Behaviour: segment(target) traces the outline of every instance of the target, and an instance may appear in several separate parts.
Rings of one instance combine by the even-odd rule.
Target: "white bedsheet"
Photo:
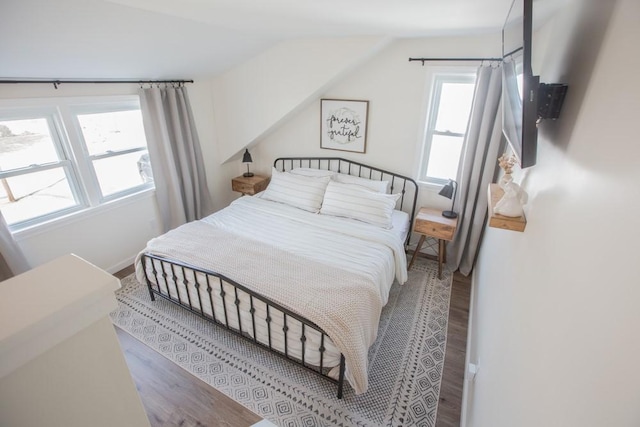
[[[232,233],[244,242],[254,241],[261,247],[268,245],[276,251],[283,251],[328,267],[346,276],[356,275],[375,285],[378,303],[372,304],[372,317],[375,321],[375,330],[365,338],[367,348],[375,339],[380,308],[387,302],[389,290],[395,276],[401,284],[406,280],[406,259],[404,255],[403,240],[394,232],[350,220],[308,213],[285,205],[264,200],[257,197],[242,197],[227,208],[200,221],[199,232],[205,233],[204,223],[224,232]],[[206,248],[193,247],[198,256],[191,257],[188,252],[183,251],[176,258],[181,261],[216,271],[202,255]],[[345,353],[345,348],[337,350],[329,340],[325,340],[326,350],[323,363],[326,367],[337,366],[340,352]],[[280,330],[283,322],[281,317],[273,316],[271,343],[282,351],[285,338]],[[360,377],[354,378],[347,360],[347,378],[357,392],[366,391],[366,360],[362,379],[362,366],[358,367]],[[317,349],[320,341],[320,335],[307,331],[307,347],[305,353],[307,363],[318,364],[318,357],[310,353],[310,349]],[[251,321],[248,298],[240,296],[241,316],[245,325]],[[300,341],[289,339],[287,352],[294,357],[300,358],[302,351]],[[188,292],[183,288],[179,288],[180,300],[184,301],[198,293],[203,294],[202,288],[198,291],[190,284]],[[266,323],[258,322],[255,327],[258,340],[266,342]],[[220,297],[214,297],[213,308],[220,316],[223,306]],[[203,298],[203,307],[194,307],[211,315],[211,306],[207,298]],[[164,243],[160,247],[168,248],[165,235],[151,241],[148,247],[153,249],[155,241]],[[321,325],[302,308],[289,307],[300,314]],[[237,316],[232,309],[227,316],[231,326],[237,325]],[[265,319],[264,309],[257,304],[255,317]],[[161,291],[172,295],[177,293],[159,281]],[[234,308],[231,292],[227,290],[227,305]],[[142,280],[142,266],[137,262],[138,277]],[[292,332],[300,327],[289,323]],[[178,271],[178,283],[182,283],[182,274]],[[194,240],[203,240],[199,234]],[[171,256],[171,253],[160,253],[164,256]],[[261,294],[260,285],[255,290]],[[244,330],[253,336],[254,332]],[[229,276],[243,284],[239,279]],[[331,282],[335,290],[336,283]],[[305,286],[297,282],[296,286]]]

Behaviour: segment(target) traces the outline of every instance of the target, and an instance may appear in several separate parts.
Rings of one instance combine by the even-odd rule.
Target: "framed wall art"
[[[366,147],[368,106],[369,101],[351,100],[321,99],[321,137],[320,144],[321,148],[361,153],[365,153]]]

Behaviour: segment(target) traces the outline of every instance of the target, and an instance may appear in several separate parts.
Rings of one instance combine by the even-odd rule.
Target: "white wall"
[[[74,253],[103,269],[114,272],[131,264],[135,256],[145,245],[148,240],[158,234],[158,215],[154,193],[103,206],[90,212],[77,214],[70,218],[55,221],[49,225],[35,229],[17,233],[15,237],[30,263],[34,267],[68,253]],[[7,99],[109,95],[128,95],[137,93],[137,85],[118,84],[114,85],[79,84],[63,84],[56,90],[52,85],[34,84],[17,84],[15,85],[0,85],[0,98]]]
[[[74,253],[99,267],[112,273],[131,265],[137,253],[145,247],[147,241],[158,234],[158,223],[157,208],[154,191],[140,196],[134,196],[129,200],[116,201],[113,206],[102,206],[92,211],[79,213],[70,217],[57,220],[43,226],[17,233],[15,237],[32,267],[42,264],[65,254]]]
[[[203,156],[208,188],[212,196],[214,211],[220,210],[228,205],[238,195],[231,192],[231,179],[241,173],[240,163],[225,163],[221,160],[219,147],[220,141],[225,141],[219,135],[217,126],[214,117],[214,99],[213,92],[214,78],[202,78],[187,86],[189,99],[197,130]]]
[[[283,42],[221,75],[213,79],[213,95],[216,130],[219,140],[224,142],[218,148],[220,159],[225,162],[252,144],[258,138],[270,130],[307,103],[309,98],[320,91],[334,80],[357,65],[364,59],[374,54],[387,44],[389,40],[378,37],[353,37],[344,38],[302,39]]]
[[[417,159],[422,142],[425,118],[431,81],[427,75],[428,67],[421,66],[419,62],[409,62],[407,58],[428,56],[435,57],[497,57],[501,50],[500,34],[473,37],[397,40],[322,93],[309,105],[272,133],[259,141],[252,150],[255,171],[269,175],[274,158],[286,156],[337,156],[376,166],[415,178],[417,173]],[[320,149],[320,98],[369,100],[368,134],[365,154]],[[438,190],[424,186],[421,190],[420,205],[450,207],[450,201],[437,195]],[[455,65],[479,65],[459,63]]]
[[[538,164],[520,177],[531,198],[527,207],[527,227],[524,233],[487,228],[475,272],[471,356],[480,367],[470,397],[467,426],[640,426],[640,372],[636,368],[640,345],[639,281],[637,274],[639,229],[635,224],[640,216],[638,120],[640,116],[640,87],[637,76],[640,60],[635,53],[640,39],[640,3],[635,0],[603,2],[596,0],[575,0],[563,9],[543,35],[547,51],[539,52],[535,62],[544,82],[566,82],[570,86],[562,117],[555,123],[544,123],[539,134]]]

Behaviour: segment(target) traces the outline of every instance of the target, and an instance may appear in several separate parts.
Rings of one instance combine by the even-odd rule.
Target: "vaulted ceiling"
[[[217,74],[236,65],[281,41],[298,38],[366,35],[392,37],[421,37],[483,33],[497,31],[501,28],[512,0],[210,0],[2,0],[0,6],[0,78],[186,78]],[[536,0],[536,7],[546,8],[559,0]]]

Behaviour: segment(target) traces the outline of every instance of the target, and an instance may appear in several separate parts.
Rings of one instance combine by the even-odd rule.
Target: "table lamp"
[[[448,183],[444,185],[438,194],[452,200],[451,210],[447,210],[442,212],[442,216],[449,218],[455,218],[459,215],[455,212],[453,210],[455,202],[455,197],[457,189],[457,182],[453,180],[449,179]]]
[[[246,148],[243,157],[242,162],[246,164],[247,164],[247,172],[242,175],[245,177],[251,177],[255,175],[249,171],[249,164],[252,163],[252,158],[250,154]]]

